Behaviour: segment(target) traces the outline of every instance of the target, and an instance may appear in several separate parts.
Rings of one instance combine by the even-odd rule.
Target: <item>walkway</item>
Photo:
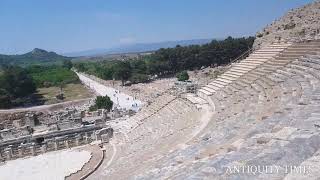
[[[84,84],[94,91],[99,95],[103,96],[108,95],[115,104],[117,104],[120,108],[131,109],[135,111],[136,111],[141,107],[142,103],[141,101],[134,98],[115,89],[104,85],[89,78],[88,77],[81,73],[76,72],[79,78],[82,82]]]

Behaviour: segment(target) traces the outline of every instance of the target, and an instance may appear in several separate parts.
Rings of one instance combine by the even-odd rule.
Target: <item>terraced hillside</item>
[[[292,177],[300,177],[304,179],[316,179],[320,177],[318,171],[320,164],[319,154],[320,150],[320,133],[318,129],[320,125],[320,95],[320,40],[298,43],[273,44],[260,49],[241,62],[234,63],[230,69],[208,85],[198,91],[199,96],[189,95],[178,97],[168,94],[164,94],[152,104],[128,120],[114,126],[117,132],[111,142],[107,147],[106,158],[102,165],[89,179],[150,179],[277,179],[292,179]],[[228,168],[237,166],[275,166],[280,167],[278,173],[231,173]],[[285,170],[286,166],[304,166],[312,166],[306,174],[296,174]]]

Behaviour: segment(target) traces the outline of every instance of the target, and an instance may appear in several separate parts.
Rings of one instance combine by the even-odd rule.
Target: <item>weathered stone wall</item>
[[[90,104],[90,98],[86,99],[78,100],[66,102],[56,104],[39,106],[32,107],[28,108],[14,109],[4,110],[0,110],[0,124],[6,121],[10,122],[11,123],[15,120],[19,120],[24,118],[27,113],[34,113],[38,114],[45,115],[52,112],[56,111],[60,111],[66,109],[64,108],[78,107]]]
[[[253,45],[254,49],[259,49],[261,46],[269,44],[273,42],[282,41],[298,41],[312,39],[319,39],[320,27],[320,1],[317,0],[312,3],[306,5],[300,8],[295,9],[288,12],[284,16],[279,19],[268,25],[261,31],[256,34],[256,39]]]

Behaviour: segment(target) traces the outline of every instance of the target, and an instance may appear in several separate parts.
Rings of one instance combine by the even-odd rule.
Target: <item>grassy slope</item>
[[[66,98],[62,101],[60,101],[55,98],[57,94],[61,93],[60,92],[60,88],[59,87],[39,88],[38,89],[38,94],[43,96],[44,104],[52,104],[56,103],[69,101],[73,100],[82,99],[93,97],[93,93],[92,93],[81,84],[67,84],[63,89],[64,97]]]

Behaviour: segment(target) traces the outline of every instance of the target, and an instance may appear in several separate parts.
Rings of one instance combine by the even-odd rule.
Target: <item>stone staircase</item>
[[[250,55],[250,56],[243,60],[239,63],[234,63],[231,67],[227,72],[223,74],[212,82],[198,90],[198,96],[202,97],[202,98],[206,99],[206,96],[209,96],[213,94],[220,89],[231,83],[239,78],[245,74],[251,71],[260,65],[280,55],[284,50],[288,48],[291,44],[272,44],[255,52],[251,54]]]

